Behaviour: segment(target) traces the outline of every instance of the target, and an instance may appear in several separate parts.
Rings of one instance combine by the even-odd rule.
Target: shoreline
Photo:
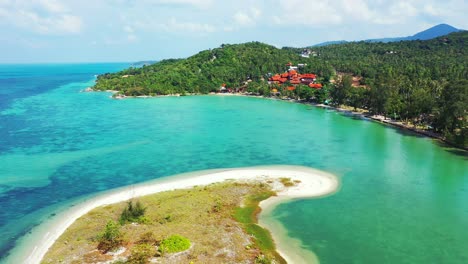
[[[175,94],[152,96],[148,95],[138,96],[124,96],[115,98],[111,96],[109,97],[116,100],[125,99],[136,99],[157,98],[168,97],[191,96],[198,96],[202,95],[213,96],[242,96],[256,98],[261,98],[273,100],[283,101],[308,105],[324,109],[330,109],[339,112],[351,115],[352,116],[364,118],[380,124],[389,126],[406,131],[412,132],[422,136],[434,139],[451,147],[465,151],[468,151],[468,148],[456,144],[445,139],[442,135],[429,131],[420,129],[406,125],[401,122],[393,120],[390,118],[385,118],[380,115],[371,115],[367,112],[358,112],[338,107],[310,102],[308,102],[290,98],[284,98],[266,97],[258,95],[239,93],[218,93],[200,94],[196,93],[194,94],[187,94],[183,95],[179,94]],[[92,90],[83,92],[108,92],[113,94],[119,92],[114,90],[98,91]]]
[[[272,213],[278,205],[302,198],[316,198],[331,195],[339,190],[339,184],[335,176],[326,172],[312,169],[310,169],[314,174],[316,176],[322,177],[322,179],[318,178],[314,179],[307,179],[307,181],[299,183],[297,186],[288,187],[285,191],[276,193],[278,194],[260,202],[261,211],[258,216],[258,224],[268,230],[271,234],[276,247],[276,251],[285,259],[287,263],[303,263],[318,264],[320,259],[312,252],[302,248],[302,244],[299,240],[288,236],[286,228],[279,222],[273,218]],[[316,188],[317,185],[321,186],[321,189]]]
[[[277,195],[264,201],[260,205],[263,211],[271,212],[277,205],[294,199],[312,197],[317,197],[331,194],[337,191],[339,187],[339,181],[337,177],[331,174],[310,168],[299,166],[266,166],[209,170],[186,173],[154,180],[116,189],[102,193],[88,200],[79,203],[59,213],[51,219],[43,223],[19,240],[16,250],[13,250],[6,260],[12,263],[23,263],[34,264],[39,263],[53,244],[75,220],[97,207],[125,201],[133,198],[170,190],[190,188],[190,187],[207,185],[228,180],[259,180],[276,179],[285,177],[301,181],[295,186],[277,190]],[[281,236],[274,234],[273,230],[269,230],[272,234],[279,254],[288,261],[298,259],[296,255],[290,253],[290,249],[286,247]],[[263,222],[264,216],[260,216]]]

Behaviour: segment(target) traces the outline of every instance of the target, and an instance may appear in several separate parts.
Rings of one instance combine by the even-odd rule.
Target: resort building
[[[281,74],[276,74],[270,77],[269,80],[270,85],[274,84],[278,84],[280,85],[284,84],[288,82],[292,85],[287,88],[289,90],[294,90],[289,88],[300,84],[307,85],[311,88],[318,89],[322,89],[322,84],[318,83],[315,83],[317,78],[316,74],[310,73],[299,74],[298,70],[299,66],[295,66],[290,62],[285,66],[288,66],[288,70]],[[305,64],[301,64],[301,68],[305,66]]]

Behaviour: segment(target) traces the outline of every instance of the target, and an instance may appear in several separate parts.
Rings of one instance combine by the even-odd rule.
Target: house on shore
[[[299,66],[295,66],[290,62],[285,66],[288,66],[288,70],[281,74],[276,74],[270,77],[268,81],[270,85],[277,84],[281,85],[287,82],[294,86],[296,86],[300,84],[307,85],[311,88],[318,89],[322,89],[322,84],[316,83],[317,78],[316,74],[310,73],[299,74],[298,70]],[[306,64],[301,64],[303,68]],[[288,90],[290,90],[289,88],[288,86]]]
[[[231,93],[232,91],[232,89],[226,87],[226,84],[222,84],[219,90],[220,93]]]

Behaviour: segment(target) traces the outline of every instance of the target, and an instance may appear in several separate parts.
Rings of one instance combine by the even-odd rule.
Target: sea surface
[[[114,100],[105,92],[86,93],[80,91],[93,84],[96,74],[117,71],[130,65],[129,64],[64,64],[0,65],[0,254],[2,262],[8,263],[8,253],[16,247],[19,238],[34,227],[80,199],[110,189],[185,172],[208,169],[277,164],[308,166],[333,173],[341,179],[341,189],[333,195],[317,199],[300,200],[277,207],[270,215],[285,226],[290,236],[299,240],[304,248],[313,251],[323,263],[468,263],[468,162],[466,154],[446,147],[433,140],[333,111],[300,104],[265,99],[229,96],[201,96]]]

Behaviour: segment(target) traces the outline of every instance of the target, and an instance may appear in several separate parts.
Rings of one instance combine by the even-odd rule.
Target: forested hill
[[[427,41],[409,41],[393,43],[376,43],[358,42],[312,48],[319,55],[306,58],[299,56],[302,49],[292,48],[278,49],[272,46],[256,42],[232,45],[226,45],[210,50],[206,50],[186,59],[174,59],[164,60],[157,63],[139,68],[132,68],[116,73],[100,75],[94,88],[100,90],[118,90],[129,94],[164,94],[190,92],[205,93],[216,90],[224,83],[229,87],[237,87],[248,79],[258,80],[270,73],[277,73],[285,71],[287,62],[298,63],[307,63],[306,71],[317,73],[322,77],[331,77],[336,71],[364,77],[363,82],[371,87],[378,82],[388,84],[396,82],[402,85],[430,81],[434,81],[440,84],[449,81],[468,79],[468,53],[466,47],[468,40],[468,32],[464,31]]]
[[[155,64],[138,68],[132,68],[116,73],[100,75],[94,88],[98,90],[117,90],[127,95],[158,95],[180,93],[205,93],[218,90],[223,83],[232,88],[243,86],[246,80],[252,79],[248,87],[249,91],[270,96],[270,89],[275,89],[283,96],[315,101],[320,103],[326,100],[334,104],[343,104],[366,109],[371,113],[384,115],[420,126],[433,127],[435,132],[442,133],[451,141],[466,147],[468,143],[468,52],[466,47],[468,40],[468,31],[462,31],[434,39],[386,43],[355,42],[311,48],[311,58],[301,57],[302,48],[288,48],[278,49],[272,46],[256,42],[233,45],[226,45],[210,50],[206,50],[186,59],[163,60]],[[287,82],[282,86],[268,87],[266,80],[270,74],[285,72],[287,62],[308,64],[301,72],[310,72],[318,74],[318,80],[325,88],[318,90],[298,85],[294,91],[285,88],[291,84]],[[360,87],[352,87],[352,76],[360,79]]]
[[[195,93],[206,93],[217,90],[224,82],[229,87],[238,87],[248,79],[258,80],[267,73],[284,71],[286,62],[297,62],[299,57],[295,51],[284,50],[278,49],[272,46],[256,42],[236,45],[223,45],[217,49],[206,50],[186,59],[176,59],[163,60],[158,63],[140,68],[132,68],[113,74],[107,74],[99,76],[95,89],[104,90],[110,89],[122,91],[128,95],[154,94]]]
[[[468,52],[467,48],[468,38],[468,31],[463,31],[438,38],[430,40],[420,41],[421,40],[386,43],[355,42],[312,48],[320,55],[313,60],[319,63],[327,63],[339,72],[347,72],[357,75],[363,76],[369,84],[379,76],[387,76],[391,75],[395,78],[405,76],[416,80],[427,79],[439,81],[453,79],[465,79],[468,75]],[[290,49],[298,52],[303,49]]]

